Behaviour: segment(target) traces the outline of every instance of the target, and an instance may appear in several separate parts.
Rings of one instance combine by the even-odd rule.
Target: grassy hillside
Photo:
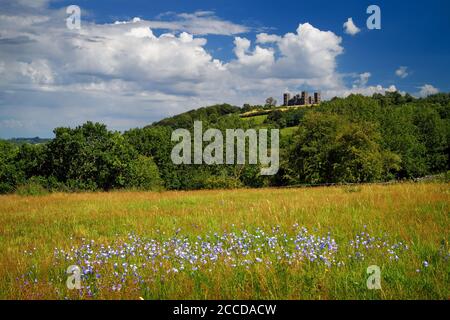
[[[298,127],[289,127],[281,129],[280,133],[282,137],[285,137],[293,135],[298,129]]]
[[[0,299],[88,299],[92,298],[163,299],[400,299],[446,299],[450,298],[449,229],[450,192],[448,184],[397,184],[388,186],[379,185],[321,188],[175,192],[126,192],[63,194],[58,193],[39,197],[0,196]],[[70,291],[66,287],[66,270],[71,264],[80,266],[83,273],[81,290]],[[381,267],[381,290],[367,290],[367,270],[371,264]]]
[[[243,121],[252,122],[257,125],[262,125],[267,118],[267,115],[256,115],[258,116],[254,116],[246,117],[242,118]]]
[[[209,123],[216,123],[222,118],[233,114],[237,114],[242,110],[238,107],[227,104],[219,104],[188,111],[171,117],[166,118],[152,124],[152,126],[165,126],[173,128],[171,129],[186,128],[191,128],[194,121],[203,121]]]

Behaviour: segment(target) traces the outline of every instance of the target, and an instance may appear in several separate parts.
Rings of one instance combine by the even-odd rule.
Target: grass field
[[[256,126],[261,126],[263,125],[265,120],[267,119],[267,115],[256,115],[258,116],[246,117],[242,118],[242,121],[251,122]]]
[[[298,129],[298,127],[286,127],[288,128],[284,128],[280,130],[281,136],[284,137],[290,136],[295,134],[295,133]]]
[[[0,299],[279,299],[450,299],[449,237],[450,233],[450,189],[448,184],[426,183],[406,184],[312,188],[147,193],[143,192],[121,192],[74,194],[56,194],[34,197],[0,196]],[[66,286],[66,269],[71,265],[78,265],[82,270],[81,290],[68,290]],[[381,290],[368,290],[366,283],[368,276],[366,270],[371,264],[381,267]]]

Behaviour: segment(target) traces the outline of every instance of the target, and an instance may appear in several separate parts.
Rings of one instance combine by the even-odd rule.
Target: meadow
[[[136,192],[126,191],[70,194],[56,193],[39,196],[0,195],[0,299],[450,299],[450,293],[450,238],[450,189],[447,183],[400,183],[389,185],[370,185],[277,189],[251,189],[200,191]],[[66,287],[67,269],[71,264],[81,267],[81,289],[70,290]],[[372,264],[381,268],[381,290],[368,290],[367,285],[367,269]]]

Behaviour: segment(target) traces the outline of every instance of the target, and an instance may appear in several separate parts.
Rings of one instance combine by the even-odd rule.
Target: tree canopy
[[[28,184],[49,190],[68,191],[85,191],[123,189],[158,190],[162,188],[180,190],[210,188],[225,188],[279,186],[306,183],[316,184],[321,183],[374,182],[414,178],[449,171],[450,133],[450,94],[442,93],[419,99],[393,92],[370,97],[351,95],[346,98],[335,98],[310,108],[273,108],[245,105],[241,108],[225,104],[197,109],[165,119],[143,128],[131,129],[123,133],[108,130],[104,124],[88,122],[75,128],[60,127],[54,130],[55,138],[38,144],[0,140],[0,193],[13,192]],[[202,120],[204,129],[216,128],[225,133],[226,129],[272,128],[289,129],[289,134],[282,134],[280,147],[281,167],[275,176],[260,176],[260,165],[174,165],[170,157],[174,144],[171,140],[172,130],[180,128],[192,129],[195,120]],[[260,121],[250,121],[249,112],[265,111],[258,117],[265,117]]]

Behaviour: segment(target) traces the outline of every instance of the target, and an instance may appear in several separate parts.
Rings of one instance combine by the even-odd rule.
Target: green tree
[[[128,164],[138,156],[137,151],[126,140],[120,133],[108,131],[105,125],[97,123],[88,122],[74,129],[68,128],[58,128],[54,131],[55,137],[48,145],[47,150],[48,176],[54,176],[57,180],[66,184],[69,188],[77,190],[92,190],[101,189],[106,190],[125,187],[127,183],[127,172]]]
[[[445,153],[448,149],[448,138],[449,130],[448,123],[441,118],[438,112],[429,105],[422,106],[418,106],[415,111],[414,123],[417,127],[419,132],[419,139],[425,146],[427,150],[426,157],[426,162],[430,173],[438,173],[447,170],[448,166],[448,154]]]
[[[0,140],[0,193],[6,193],[13,192],[18,184],[23,183],[25,178],[23,172],[16,166],[15,159],[17,155],[18,151],[18,147],[4,140]]]
[[[136,159],[132,160],[128,165],[125,187],[130,188],[142,190],[160,190],[163,183],[160,177],[159,173],[158,168],[152,159],[143,155],[139,155]]]
[[[365,182],[377,181],[383,179],[383,173],[392,167],[398,165],[399,158],[390,152],[383,150],[380,145],[381,137],[377,131],[375,125],[368,122],[359,123],[350,121],[346,117],[335,114],[313,112],[307,114],[301,123],[298,133],[294,138],[294,142],[290,154],[291,171],[299,182],[316,183]]]
[[[15,160],[17,167],[23,172],[26,179],[29,179],[34,176],[40,176],[45,174],[46,170],[46,154],[47,152],[45,144],[34,145],[27,143],[20,145],[20,146],[16,155]]]
[[[393,107],[385,111],[381,129],[383,138],[383,147],[399,155],[401,160],[400,168],[389,171],[393,178],[413,178],[425,175],[428,171],[426,159],[427,148],[421,140],[419,136],[419,131],[416,125],[414,125],[414,120],[416,109],[415,105],[405,105],[401,106]]]

